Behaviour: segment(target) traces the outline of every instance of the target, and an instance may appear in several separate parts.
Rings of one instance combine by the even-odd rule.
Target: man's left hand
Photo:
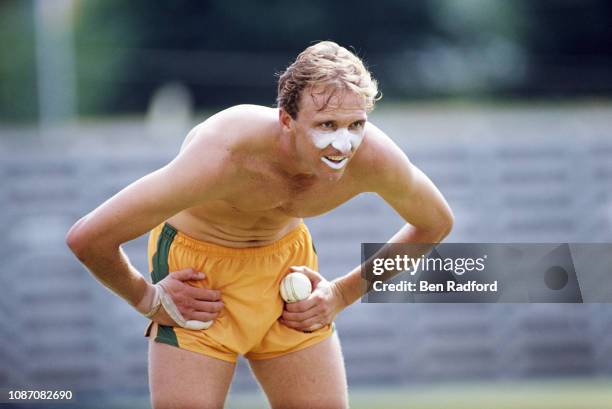
[[[283,324],[289,327],[306,332],[314,331],[332,323],[336,315],[346,307],[346,306],[337,286],[332,282],[328,281],[317,272],[305,266],[291,266],[292,272],[299,272],[304,274],[310,279],[313,290],[309,297],[301,301],[293,303],[285,303],[285,308],[282,315],[278,320]]]

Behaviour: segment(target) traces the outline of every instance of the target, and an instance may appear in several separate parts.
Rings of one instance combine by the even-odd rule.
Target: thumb
[[[292,266],[291,269],[294,272],[298,272],[302,273],[307,276],[310,280],[312,285],[313,290],[321,280],[322,281],[323,277],[317,272],[313,270],[306,266]]]
[[[201,272],[196,272],[194,269],[190,268],[186,268],[188,269],[178,270],[180,271],[171,272],[172,277],[178,280],[183,281],[201,279],[205,278],[205,274]]]

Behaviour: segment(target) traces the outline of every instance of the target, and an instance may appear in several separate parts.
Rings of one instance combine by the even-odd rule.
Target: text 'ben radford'
[[[435,293],[440,292],[498,292],[498,284],[497,280],[490,283],[479,283],[474,280],[461,283],[449,280],[444,283],[430,283],[424,280],[416,282],[411,282],[406,280],[395,283],[387,283],[379,280],[373,282],[373,290],[377,292],[431,292]]]

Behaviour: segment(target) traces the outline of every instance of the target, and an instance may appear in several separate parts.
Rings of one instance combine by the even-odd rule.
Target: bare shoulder
[[[191,180],[193,188],[214,185],[214,197],[224,196],[239,174],[242,158],[248,158],[258,146],[266,144],[266,138],[271,139],[270,134],[274,132],[274,125],[278,126],[274,120],[274,109],[252,105],[239,105],[219,112],[193,128],[185,139],[179,153],[168,166],[175,170],[174,174],[181,178]],[[206,193],[210,196],[210,189]]]
[[[193,142],[202,146],[220,146],[227,150],[255,149],[260,145],[275,137],[279,130],[277,109],[256,105],[243,104],[234,106],[223,110],[213,115],[194,127],[185,139],[181,151]]]
[[[407,156],[387,134],[371,122],[367,122],[364,141],[358,150],[351,167],[352,172],[358,180],[364,191],[379,192],[385,190],[401,181],[408,182],[411,177],[412,166]]]

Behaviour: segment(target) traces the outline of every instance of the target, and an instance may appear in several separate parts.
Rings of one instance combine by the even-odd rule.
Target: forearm
[[[344,276],[337,278],[334,282],[347,306],[355,302],[371,289],[371,282],[365,281],[362,272],[362,266],[361,264]],[[393,237],[389,239],[388,243],[437,243],[444,239],[449,231],[433,231],[420,229],[407,223],[403,228],[398,231]],[[392,275],[386,275],[377,279],[384,281],[392,277]],[[428,248],[414,248],[421,252],[426,253]],[[412,256],[421,256],[416,254]],[[384,247],[381,251],[385,251]]]
[[[113,292],[125,300],[135,308],[145,295],[148,284],[141,274],[132,265],[121,247],[113,247],[102,249],[98,248],[84,251],[76,255],[92,274],[99,281]]]

